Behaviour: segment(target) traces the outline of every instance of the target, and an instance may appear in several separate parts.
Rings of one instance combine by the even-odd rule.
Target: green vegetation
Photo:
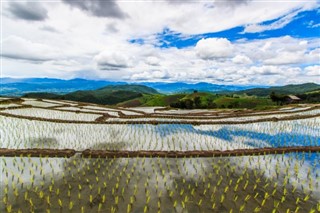
[[[193,93],[195,94],[185,96],[185,97],[177,102],[170,104],[171,107],[179,108],[192,109],[199,108],[203,109],[224,108],[239,108],[258,109],[262,109],[271,108],[275,105],[270,99],[266,98],[260,98],[252,96],[225,95],[214,94],[206,93]]]
[[[320,101],[320,90],[318,90],[316,91],[308,92],[308,93],[296,95],[304,102],[311,103],[319,103]]]
[[[42,93],[29,93],[23,96],[25,97],[32,98],[47,99],[58,99],[62,96],[60,95],[51,93],[47,93],[46,92]]]
[[[243,94],[261,96],[269,96],[271,92],[275,92],[275,93],[284,95],[295,94],[302,94],[318,90],[320,90],[320,85],[313,83],[304,83],[306,84],[293,85],[289,85],[276,87],[264,88],[257,88],[240,91],[236,92],[231,92],[234,93],[239,94]]]
[[[129,107],[148,106],[150,107],[155,106],[168,106],[172,103],[177,101],[185,97],[187,95],[185,94],[180,94],[168,95],[158,94],[152,95],[148,94],[144,94],[143,96],[138,98],[121,103],[118,104],[118,106],[125,107]]]
[[[223,94],[216,94],[208,92],[201,92],[195,91],[192,93],[183,93],[167,95],[158,93],[155,89],[141,85],[110,85],[96,90],[82,91],[78,91],[63,95],[59,95],[50,93],[30,93],[25,95],[24,97],[33,98],[68,100],[109,105],[117,105],[123,107],[144,107],[159,106],[186,109],[203,109],[226,108],[230,108],[241,109],[245,108],[250,109],[268,109],[276,107],[280,105],[291,103],[288,99],[288,95],[294,95],[301,99],[299,102],[306,103],[320,103],[320,85],[312,83],[307,84],[295,85],[289,85],[281,87],[260,88],[245,90],[238,92],[231,92]]]
[[[150,87],[142,85],[111,85],[104,87],[94,91],[98,92],[107,93],[107,92],[124,91],[128,91],[140,93],[145,94],[158,94],[157,90],[154,89]]]
[[[203,109],[226,108],[231,108],[266,109],[275,107],[277,105],[268,98],[243,95],[227,95],[217,94],[202,92],[195,92],[191,94],[184,94],[164,95],[160,94],[152,95],[143,95],[142,97],[136,98],[132,100],[126,101],[118,104],[118,106],[125,107],[137,107],[141,106],[145,107],[158,106],[169,106],[174,108],[189,109]]]
[[[157,91],[149,87],[141,85],[117,85],[115,86],[109,86],[101,88],[97,90],[79,91],[74,92],[64,95],[60,95],[48,93],[29,93],[23,96],[25,97],[32,98],[41,98],[54,99],[69,100],[76,101],[111,105],[141,97],[145,94],[158,94]]]

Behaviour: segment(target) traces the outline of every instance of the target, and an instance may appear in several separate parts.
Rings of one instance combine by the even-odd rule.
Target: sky
[[[311,82],[320,83],[320,1],[314,0],[217,0],[213,1],[169,0],[37,0],[30,1],[18,0],[1,0],[1,77],[27,78],[34,77],[45,77],[66,79],[79,78],[134,82],[206,82],[218,84],[249,85],[279,85]]]

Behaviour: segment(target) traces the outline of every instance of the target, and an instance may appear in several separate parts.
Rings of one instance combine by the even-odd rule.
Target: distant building
[[[287,95],[285,98],[285,102],[290,104],[291,103],[297,103],[301,101],[302,100],[298,97],[294,95]]]

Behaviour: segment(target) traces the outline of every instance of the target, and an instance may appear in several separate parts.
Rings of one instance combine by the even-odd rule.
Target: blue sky
[[[284,26],[278,29],[274,29],[268,30],[261,32],[244,32],[245,28],[244,26],[239,26],[229,29],[217,32],[208,33],[192,35],[184,35],[181,33],[173,31],[168,28],[165,28],[160,32],[156,34],[159,44],[155,46],[162,48],[167,48],[174,47],[179,48],[184,48],[192,46],[195,46],[197,42],[203,38],[226,38],[230,41],[235,41],[241,39],[249,40],[258,39],[262,39],[285,36],[290,35],[291,37],[300,39],[302,38],[309,39],[318,38],[320,35],[320,12],[317,8],[313,10],[300,12],[296,15],[293,20]],[[282,17],[260,23],[259,24],[263,26],[268,26],[273,24],[280,20]],[[143,38],[134,38],[129,40],[130,43],[144,44],[145,42]]]
[[[171,0],[157,1],[142,1],[138,2],[122,1],[85,0],[79,1],[64,0],[51,2],[35,1],[4,1],[1,6],[2,32],[1,77],[50,77],[67,79],[78,78],[117,80],[132,82],[147,81],[163,81],[204,82],[247,85],[278,85],[309,82],[320,83],[320,20],[319,2],[315,0],[299,1],[268,1],[255,0],[223,1],[175,1]]]

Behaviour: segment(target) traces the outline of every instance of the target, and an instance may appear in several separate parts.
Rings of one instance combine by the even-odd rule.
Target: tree
[[[207,108],[212,109],[213,108],[217,108],[217,104],[212,101],[210,103],[209,101]]]
[[[186,99],[185,101],[185,105],[187,109],[193,109],[194,101],[189,99]]]
[[[278,102],[279,101],[278,97],[273,90],[270,95],[271,100],[274,102]]]
[[[201,100],[199,96],[195,97],[194,100],[195,108],[201,108]]]
[[[277,95],[273,90],[270,95],[270,97],[272,101],[277,103],[278,106],[280,104],[281,106],[284,102],[285,104],[286,99],[286,96],[281,95]]]

